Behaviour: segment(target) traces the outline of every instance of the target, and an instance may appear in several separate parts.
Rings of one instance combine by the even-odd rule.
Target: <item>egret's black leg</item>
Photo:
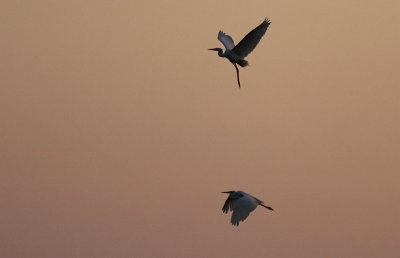
[[[237,73],[237,79],[239,87],[240,89],[241,86],[239,76],[239,70],[236,64],[237,63],[231,63],[235,66]]]

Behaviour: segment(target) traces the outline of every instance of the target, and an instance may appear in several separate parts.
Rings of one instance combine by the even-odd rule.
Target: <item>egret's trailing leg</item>
[[[239,76],[239,70],[236,64],[237,63],[231,63],[235,66],[237,74],[237,79],[239,87],[240,89],[241,86]]]

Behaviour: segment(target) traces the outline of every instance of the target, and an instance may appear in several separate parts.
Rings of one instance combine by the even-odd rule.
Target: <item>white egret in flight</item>
[[[232,225],[238,226],[240,221],[244,221],[249,215],[253,210],[255,210],[258,205],[260,205],[270,210],[274,210],[271,207],[267,206],[260,200],[242,191],[227,191],[221,193],[229,193],[229,195],[223,206],[222,211],[227,214],[229,210],[234,212],[232,214],[231,221]]]
[[[262,23],[250,32],[235,46],[233,39],[222,31],[219,31],[218,36],[218,40],[223,44],[225,48],[225,52],[220,48],[210,48],[210,50],[218,51],[218,56],[227,58],[235,66],[237,73],[237,79],[240,89],[239,70],[236,64],[238,64],[242,67],[248,66],[248,62],[244,58],[253,51],[265,33],[270,24],[270,19],[265,19]]]

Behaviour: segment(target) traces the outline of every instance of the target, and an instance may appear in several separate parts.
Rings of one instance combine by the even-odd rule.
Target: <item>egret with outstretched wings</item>
[[[229,193],[229,195],[223,206],[222,210],[224,213],[228,213],[228,211],[233,211],[232,215],[231,220],[232,225],[238,226],[240,221],[244,221],[248,217],[251,212],[255,210],[258,205],[260,205],[270,210],[274,210],[270,207],[265,205],[261,200],[242,191],[227,191],[221,193]]]
[[[239,70],[236,64],[238,64],[242,67],[247,67],[248,63],[244,58],[252,52],[260,41],[263,36],[271,23],[269,19],[265,19],[262,23],[250,32],[235,46],[233,39],[222,31],[219,31],[218,36],[218,40],[225,46],[225,52],[220,48],[210,48],[210,50],[218,51],[218,56],[227,58],[235,67],[237,74],[237,79],[239,87],[241,86],[239,76]]]

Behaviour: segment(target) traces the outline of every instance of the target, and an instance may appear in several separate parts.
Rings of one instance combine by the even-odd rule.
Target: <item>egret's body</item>
[[[223,206],[222,211],[227,214],[229,210],[234,212],[232,214],[231,221],[232,225],[238,226],[240,222],[245,220],[251,212],[255,210],[258,205],[260,205],[270,210],[274,210],[270,207],[265,205],[261,200],[242,191],[229,191],[221,193],[229,193],[229,195]]]
[[[233,39],[228,35],[221,31],[219,31],[218,36],[218,40],[225,46],[225,52],[220,48],[212,48],[208,50],[212,50],[217,51],[219,56],[227,58],[235,67],[237,72],[237,79],[240,89],[239,70],[236,64],[238,64],[242,67],[248,66],[248,62],[244,58],[253,51],[265,33],[270,24],[270,20],[265,19],[262,23],[250,32],[235,46]]]

